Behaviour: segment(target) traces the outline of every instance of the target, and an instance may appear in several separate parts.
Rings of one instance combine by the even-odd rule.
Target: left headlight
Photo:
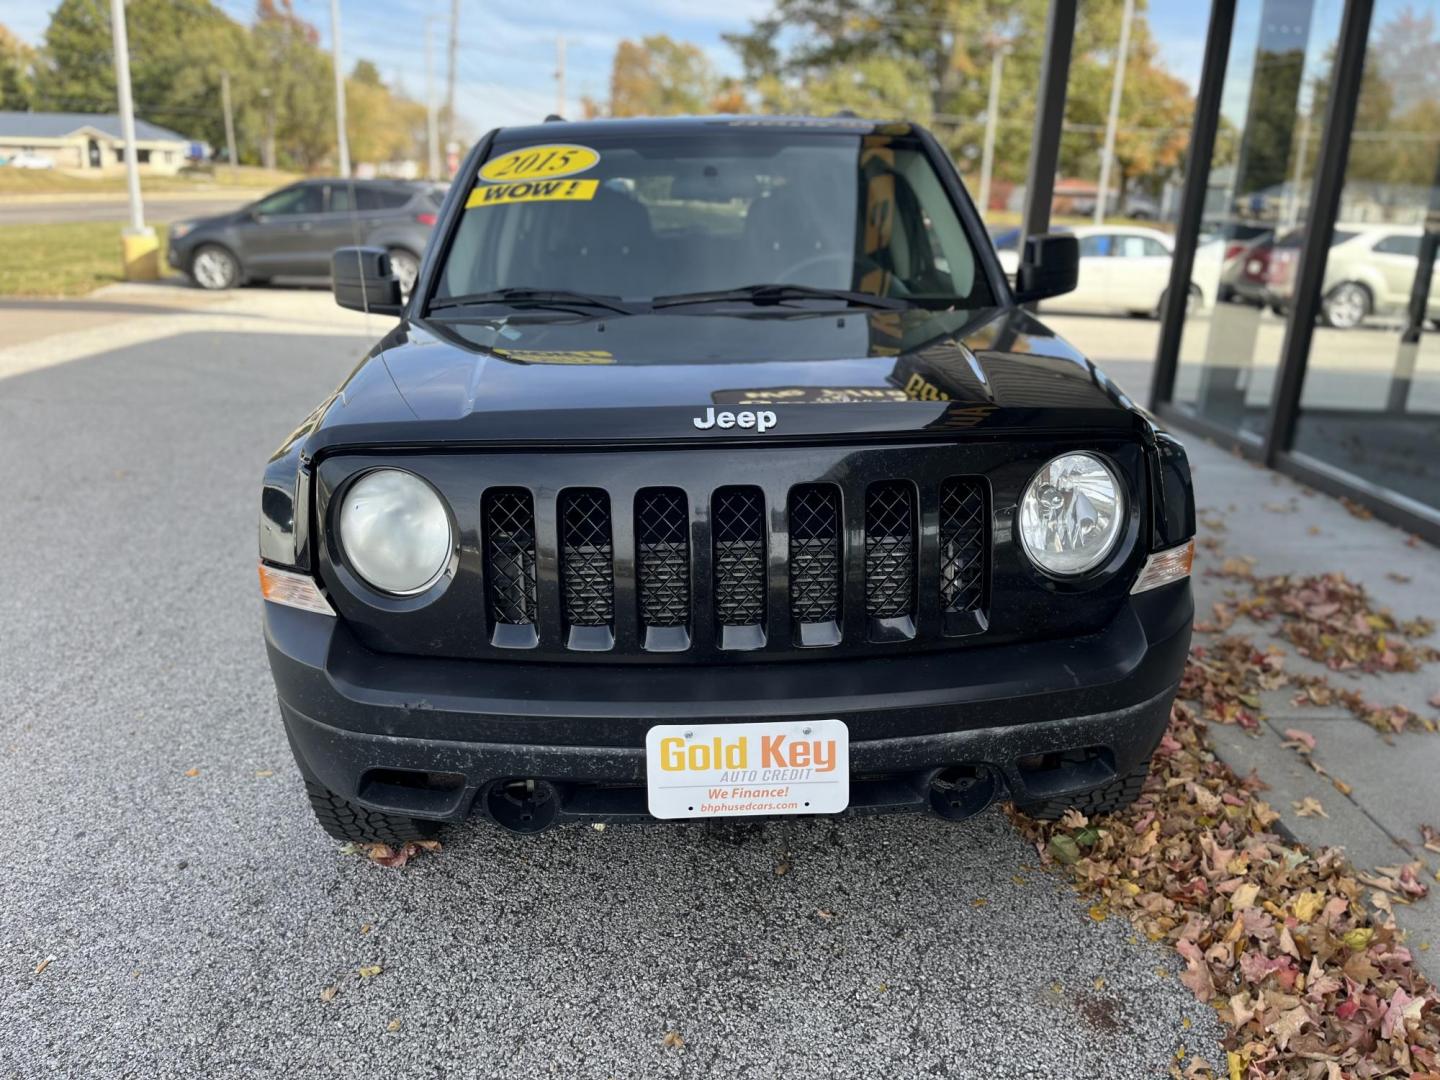
[[[1020,507],[1020,535],[1027,554],[1036,565],[1056,575],[1079,575],[1099,565],[1114,549],[1122,533],[1125,513],[1123,489],[1112,468],[1096,454],[1068,453],[1049,461],[1034,477],[1025,490]]]
[[[373,588],[396,595],[412,595],[427,589],[445,572],[454,546],[449,516],[438,494],[424,481],[410,473],[394,469],[379,469],[366,474],[349,486],[340,508],[339,537],[346,559],[353,570]]]
[[[179,239],[184,237],[194,229],[193,223],[181,223],[173,223],[169,228],[169,235],[171,239]]]

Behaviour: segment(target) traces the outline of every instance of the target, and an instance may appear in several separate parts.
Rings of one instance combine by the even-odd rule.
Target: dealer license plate
[[[841,720],[817,721],[663,725],[650,728],[646,740],[648,802],[650,814],[661,819],[790,814],[832,814],[842,812],[849,803],[848,729]]]

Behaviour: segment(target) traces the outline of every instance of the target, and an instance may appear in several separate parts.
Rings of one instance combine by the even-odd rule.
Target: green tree
[[[12,111],[23,111],[31,108],[33,97],[33,71],[35,60],[34,50],[20,40],[4,26],[0,24],[0,109]]]
[[[759,106],[767,110],[805,106],[816,112],[831,109],[836,84],[848,86],[856,71],[869,71],[860,80],[872,93],[845,94],[847,105],[857,112],[888,115],[898,111],[931,122],[964,171],[978,166],[994,51],[1005,49],[996,132],[995,177],[1015,182],[1024,181],[1035,114],[1048,0],[775,0],[774,10],[745,33],[726,37],[738,54]],[[1190,98],[1183,85],[1163,71],[1145,23],[1142,0],[1132,33],[1123,116],[1121,178],[1127,182],[1149,169],[1172,169],[1188,133]],[[1060,169],[1067,174],[1096,174],[1124,0],[1089,0],[1079,7],[1065,118],[1073,128],[1062,141]],[[889,73],[905,72],[911,84],[902,87]],[[811,87],[825,88],[817,97],[808,94]],[[1146,99],[1149,92],[1161,95],[1157,103]]]
[[[250,33],[254,62],[245,77],[243,91],[254,106],[246,109],[241,126],[246,140],[265,148],[262,157],[306,172],[315,169],[335,152],[334,96],[321,88],[333,86],[333,68],[329,56],[320,50],[317,29],[297,15],[290,0],[258,0],[255,20]]]
[[[693,44],[677,42],[665,35],[651,35],[639,41],[621,40],[613,60],[608,110],[591,101],[584,103],[587,115],[596,115],[605,110],[612,116],[658,116],[733,111],[744,103],[727,81],[720,78],[706,55]]]
[[[130,49],[132,88],[138,116],[216,146],[223,144],[224,128],[220,97],[220,71],[242,71],[249,65],[247,32],[209,0],[130,0],[125,10]],[[52,14],[36,75],[37,107],[61,111],[110,112],[117,107],[108,6],[101,0],[63,0]]]
[[[38,108],[55,111],[99,112],[114,109],[116,104],[108,7],[103,0],[62,0],[50,17],[34,82]]]
[[[358,162],[378,163],[407,158],[417,159],[424,157],[425,107],[409,99],[399,90],[386,85],[375,65],[367,60],[359,60],[347,81],[347,135],[352,157]]]

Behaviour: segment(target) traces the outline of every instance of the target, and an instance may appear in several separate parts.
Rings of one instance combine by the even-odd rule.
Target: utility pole
[[[126,278],[134,280],[152,280],[158,277],[158,244],[154,230],[145,227],[139,178],[134,115],[128,55],[128,41],[125,17],[124,0],[111,0],[112,45],[124,149],[130,217],[129,227],[122,231],[122,256]]]
[[[565,66],[565,39],[563,35],[558,35],[556,41],[556,68],[555,72],[556,92],[556,102],[555,115],[564,116],[566,109]]]
[[[458,41],[458,27],[460,0],[452,0],[451,5],[448,50],[448,63],[445,111],[445,140],[447,145],[454,140],[455,120],[455,95]]]
[[[276,118],[274,96],[270,87],[262,87],[259,93],[266,106],[266,132],[262,150],[262,161],[265,169],[273,171],[277,165],[276,144]]]
[[[427,115],[427,178],[435,180],[440,178],[440,153],[437,115],[434,88],[433,53],[433,27],[435,19],[431,17],[426,19],[425,28],[426,105]]]
[[[1099,184],[1094,219],[1096,225],[1103,224],[1107,205],[1109,181],[1113,160],[1131,28],[1134,12],[1134,0],[1125,0],[1122,19],[1103,148]]]
[[[338,170],[341,178],[350,178],[351,170],[346,123],[345,77],[342,62],[341,32],[339,0],[330,0],[333,64],[335,80]]]
[[[232,173],[238,164],[236,150],[230,78],[228,70],[221,72],[221,86],[227,146],[227,159]]]
[[[978,209],[983,217],[988,213],[993,166],[994,148],[998,124],[999,96],[1005,55],[1009,52],[1009,44],[997,37],[990,40],[993,53],[987,107],[986,124],[984,134],[979,185]]]

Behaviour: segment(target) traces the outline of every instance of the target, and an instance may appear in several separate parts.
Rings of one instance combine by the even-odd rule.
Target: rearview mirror
[[[1016,277],[1015,294],[1018,303],[1027,303],[1068,293],[1077,287],[1079,266],[1079,249],[1076,237],[1068,234],[1045,233],[1026,237]]]
[[[335,250],[332,256],[332,291],[338,305],[347,309],[383,315],[399,315],[404,307],[401,286],[392,269],[389,254],[383,247],[344,247]]]

